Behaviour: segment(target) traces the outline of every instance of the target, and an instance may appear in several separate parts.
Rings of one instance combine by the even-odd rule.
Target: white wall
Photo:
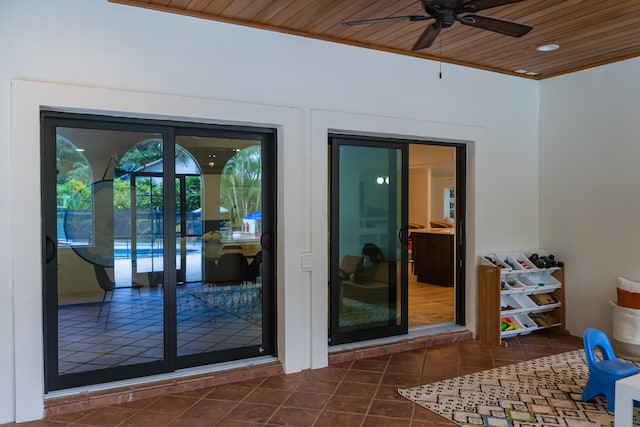
[[[559,258],[566,261],[567,325],[572,335],[581,335],[585,327],[599,327],[609,334],[611,330],[612,309],[608,300],[616,300],[616,277],[620,276],[640,281],[640,193],[638,184],[640,180],[640,120],[638,115],[640,99],[640,58],[629,60],[543,81],[540,90],[540,238],[541,246],[558,254]]]
[[[410,167],[409,172],[409,223],[417,223],[425,227],[429,226],[429,214],[431,205],[430,192],[426,190],[430,188],[431,172],[426,166],[417,166],[415,167]]]
[[[42,413],[41,261],[38,106],[46,106],[209,121],[242,122],[276,126],[279,131],[279,201],[278,327],[280,356],[288,372],[326,364],[327,238],[327,130],[336,130],[415,138],[469,142],[468,241],[468,317],[471,328],[475,327],[475,254],[495,251],[538,247],[538,82],[444,64],[442,80],[438,79],[438,64],[428,61],[108,3],[103,0],[2,0],[0,8],[0,196],[9,203],[0,205],[0,267],[5,279],[0,284],[0,339],[6,350],[0,353],[0,422],[38,418]],[[508,195],[518,196],[518,202],[510,201]]]

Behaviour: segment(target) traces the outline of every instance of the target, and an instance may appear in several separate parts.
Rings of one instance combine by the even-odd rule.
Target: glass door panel
[[[332,179],[331,260],[332,264],[331,287],[331,343],[335,344],[387,336],[407,332],[406,307],[407,273],[406,265],[407,251],[406,236],[401,232],[406,221],[406,180],[403,170],[406,153],[402,145],[387,143],[365,143],[339,138],[332,138]]]
[[[54,159],[55,180],[46,180],[46,194],[55,194],[45,216],[49,225],[54,216],[47,214],[55,209],[55,230],[55,235],[47,234],[56,247],[55,256],[48,265],[47,275],[56,277],[46,287],[48,320],[47,325],[47,386],[52,389],[86,383],[86,372],[123,372],[131,366],[163,361],[164,357],[164,315],[162,290],[151,289],[144,278],[139,275],[139,265],[152,264],[157,253],[152,252],[149,237],[141,238],[132,233],[132,229],[147,230],[149,235],[162,235],[162,221],[153,221],[154,215],[162,215],[162,204],[153,205],[148,193],[140,192],[140,198],[132,198],[131,173],[123,173],[114,159],[123,158],[140,141],[153,141],[153,145],[162,147],[162,134],[67,127],[55,127],[55,144],[52,140],[47,150],[55,150],[55,155],[45,158]],[[145,177],[147,189],[153,186],[150,178]],[[137,225],[131,220],[136,214],[138,219]]]
[[[262,271],[263,197],[263,149],[261,139],[245,139],[212,137],[204,135],[176,135],[176,144],[185,154],[176,157],[176,171],[185,170],[177,185],[178,203],[181,219],[177,236],[182,265],[187,271],[186,284],[177,288],[177,351],[186,367],[196,358],[208,357],[213,360],[227,360],[231,354],[260,355],[265,349],[265,338],[263,320],[264,308]],[[195,169],[185,166],[187,156],[195,161]],[[195,277],[199,274],[200,279],[192,281],[188,277]]]

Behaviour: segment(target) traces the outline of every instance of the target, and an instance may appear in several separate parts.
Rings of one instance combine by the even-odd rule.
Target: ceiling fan
[[[395,16],[391,17],[344,22],[343,24],[348,26],[392,21],[406,20],[414,22],[433,19],[436,21],[428,26],[412,47],[412,50],[418,50],[430,47],[438,35],[441,29],[451,27],[457,21],[464,25],[475,27],[515,37],[521,37],[530,31],[533,27],[513,22],[478,15],[470,14],[459,16],[461,14],[472,13],[512,3],[516,3],[523,0],[420,0],[426,15]]]

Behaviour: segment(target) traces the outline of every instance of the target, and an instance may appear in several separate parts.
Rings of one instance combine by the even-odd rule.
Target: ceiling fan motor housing
[[[447,9],[443,10],[441,15],[439,15],[438,20],[439,23],[442,28],[447,28],[452,26],[455,21],[455,16],[453,10]]]
[[[423,8],[427,14],[436,19],[436,20],[441,28],[448,28],[452,26],[456,20],[455,11],[459,6],[459,0],[422,0]]]

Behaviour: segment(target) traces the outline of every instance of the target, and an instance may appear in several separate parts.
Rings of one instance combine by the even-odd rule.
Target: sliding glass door
[[[275,353],[273,326],[274,199],[274,132],[269,129],[217,127],[145,120],[120,120],[96,116],[43,113],[42,167],[45,363],[47,391],[155,374],[182,368]]]
[[[331,151],[331,282],[330,293],[331,299],[330,334],[331,344],[336,344],[395,335],[407,332],[407,193],[407,146],[401,143],[348,136],[334,135],[330,137]]]
[[[413,330],[442,323],[465,325],[465,274],[466,148],[464,143],[441,143],[384,138],[334,134],[329,136],[330,150],[330,341],[332,345],[397,335],[407,334],[410,326]],[[415,173],[409,187],[410,172]]]

